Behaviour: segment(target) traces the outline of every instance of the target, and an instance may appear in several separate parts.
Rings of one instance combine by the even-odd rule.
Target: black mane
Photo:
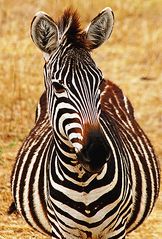
[[[77,11],[75,9],[75,11],[70,8],[69,8],[65,10],[64,13],[58,22],[58,26],[61,33],[61,35],[63,35],[65,34],[68,41],[74,45],[79,48],[89,48],[90,43],[89,42],[86,38],[86,34],[84,30],[81,27],[80,22],[80,18]]]

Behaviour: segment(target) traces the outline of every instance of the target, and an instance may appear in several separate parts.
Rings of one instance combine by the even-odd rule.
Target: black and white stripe
[[[92,21],[86,31],[82,31],[79,25],[78,16],[70,10],[66,11],[60,21],[56,23],[46,14],[41,12],[37,14],[32,23],[31,32],[32,38],[35,43],[45,54],[46,63],[44,69],[45,91],[41,97],[38,106],[35,126],[25,140],[18,154],[11,180],[13,197],[19,212],[29,224],[40,232],[49,234],[54,238],[67,239],[84,238],[123,239],[127,233],[138,227],[151,212],[159,192],[159,169],[153,149],[148,139],[134,118],[134,113],[130,102],[119,88],[111,82],[104,80],[101,71],[97,68],[88,51],[101,45],[111,33],[113,25],[113,14],[110,8],[106,8]]]

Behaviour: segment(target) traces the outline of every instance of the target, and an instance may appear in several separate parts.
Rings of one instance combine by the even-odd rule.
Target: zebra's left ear
[[[103,42],[109,38],[112,32],[114,23],[114,15],[111,9],[111,8],[108,7],[104,9],[94,18],[86,29],[86,31],[87,39],[90,41],[91,45],[91,49],[93,49],[99,47]]]
[[[59,31],[57,26],[53,19],[49,17],[46,13],[42,12],[38,12],[33,19],[32,23],[31,24],[31,36],[33,41],[37,46],[37,47],[45,53],[49,54],[56,49],[59,43]]]

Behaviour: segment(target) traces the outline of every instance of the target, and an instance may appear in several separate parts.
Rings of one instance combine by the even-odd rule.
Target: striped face
[[[88,53],[83,49],[71,48],[71,45],[66,47],[66,55],[64,52],[63,59],[61,57],[62,49],[55,54],[53,56],[45,66],[45,80],[48,94],[48,104],[51,123],[55,133],[61,142],[65,142],[71,150],[73,149],[78,155],[78,159],[81,161],[88,171],[92,171],[89,164],[91,160],[94,162],[93,157],[101,151],[102,151],[105,156],[101,163],[92,166],[94,171],[99,170],[105,161],[106,153],[106,143],[100,127],[99,119],[100,111],[100,90],[99,88],[102,81],[102,72],[98,69]],[[60,64],[57,64],[59,60]]]
[[[40,49],[43,50],[46,63],[44,69],[45,84],[47,91],[49,116],[54,132],[58,152],[65,151],[64,155],[71,153],[70,158],[79,160],[79,161],[87,171],[93,172],[97,172],[101,170],[108,156],[107,153],[107,146],[105,138],[100,125],[100,85],[103,79],[101,71],[96,66],[89,53],[90,50],[99,46],[110,36],[113,25],[113,15],[111,9],[106,8],[94,19],[86,30],[87,31],[81,31],[79,23],[76,13],[71,14],[70,11],[65,12],[61,20],[56,24],[50,17],[43,13],[38,13],[32,23],[31,33],[33,40]],[[96,155],[101,157],[99,161],[95,161]]]
[[[102,80],[102,75],[99,69],[98,69],[88,53],[83,49],[77,49],[69,47],[70,49],[67,47],[67,53],[63,57],[56,55],[50,62],[46,64],[45,69],[45,80],[47,88],[48,93],[50,118],[55,132],[61,136],[67,139],[72,143],[76,150],[76,152],[82,148],[82,144],[83,138],[87,133],[88,128],[95,129],[98,125],[99,120],[100,98],[100,92],[99,87]],[[60,61],[60,64],[57,62]],[[57,70],[58,64],[59,66]]]

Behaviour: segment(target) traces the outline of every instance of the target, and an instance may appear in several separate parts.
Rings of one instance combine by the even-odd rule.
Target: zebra
[[[114,23],[114,13],[108,6],[100,12],[90,23],[86,29],[81,28],[78,12],[69,8],[65,10],[61,18],[56,22],[44,12],[37,12],[31,24],[31,37],[36,46],[42,51],[45,60],[44,71],[44,79],[45,89],[38,103],[35,125],[24,141],[18,153],[11,177],[11,185],[14,202],[18,211],[28,224],[40,232],[48,235],[55,239],[95,238],[110,239],[123,239],[130,232],[136,229],[152,211],[159,192],[160,176],[158,163],[151,143],[135,119],[134,110],[129,100],[118,86],[103,77],[101,70],[97,67],[91,56],[91,51],[104,43],[111,35]]]

